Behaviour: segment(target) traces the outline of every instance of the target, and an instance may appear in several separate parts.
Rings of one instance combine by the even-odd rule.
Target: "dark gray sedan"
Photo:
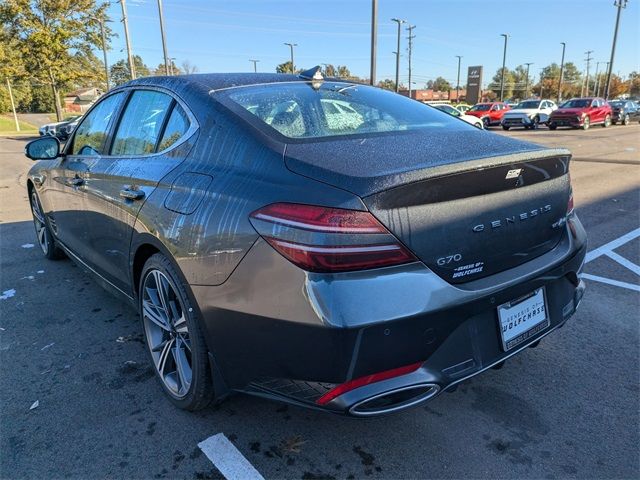
[[[420,103],[377,88],[323,78],[315,68],[298,76],[270,74],[211,74],[137,79],[104,95],[83,118],[62,151],[56,138],[41,138],[26,145],[26,156],[39,161],[28,174],[28,189],[38,241],[46,258],[70,257],[108,288],[138,308],[149,356],[164,392],[175,405],[191,411],[234,392],[243,392],[337,413],[368,416],[399,410],[424,401],[489,368],[501,366],[505,360],[562,326],[578,307],[585,287],[579,276],[585,256],[586,235],[573,209],[568,150],[548,149],[485,132]]]

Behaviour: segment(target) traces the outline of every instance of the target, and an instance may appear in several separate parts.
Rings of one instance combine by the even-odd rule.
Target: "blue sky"
[[[404,19],[416,26],[414,32],[413,77],[420,89],[427,80],[442,76],[455,84],[457,65],[456,55],[462,55],[462,73],[470,65],[485,65],[485,84],[501,65],[503,40],[501,33],[510,34],[506,66],[513,68],[526,62],[533,62],[531,72],[537,76],[539,69],[553,62],[560,62],[561,42],[567,42],[566,60],[584,68],[585,51],[592,50],[594,61],[609,61],[616,11],[611,0],[379,0],[377,80],[395,77],[396,24],[389,20],[393,17]],[[289,59],[289,49],[283,42],[297,43],[295,61],[297,67],[311,67],[320,63],[345,64],[356,75],[369,76],[371,0],[163,0],[169,57],[176,57],[176,64],[188,60],[202,72],[240,72],[254,69],[248,59],[259,59],[258,71],[274,72],[276,65]],[[142,56],[146,64],[154,67],[163,61],[156,0],[126,0],[133,52]],[[625,75],[639,68],[640,35],[640,0],[630,0],[622,15],[614,71]],[[114,1],[109,10],[113,29],[119,38],[114,38],[109,56],[109,64],[126,57],[120,5]],[[401,51],[401,82],[407,79],[406,32],[403,25]]]

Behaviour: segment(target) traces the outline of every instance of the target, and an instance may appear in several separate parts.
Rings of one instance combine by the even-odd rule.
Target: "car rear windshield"
[[[590,99],[574,99],[566,102],[561,105],[561,108],[583,108],[588,107],[592,104]]]
[[[294,139],[305,139],[416,130],[442,129],[446,128],[459,129],[474,128],[444,113],[403,96],[377,88],[355,84],[328,82],[319,83],[295,82],[233,88],[220,93],[260,120],[260,124],[267,125],[286,137]]]
[[[469,111],[488,111],[491,107],[491,105],[489,104],[477,104],[472,107],[471,107]]]

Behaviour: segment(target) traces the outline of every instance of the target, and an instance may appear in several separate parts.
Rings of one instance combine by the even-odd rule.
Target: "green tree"
[[[131,75],[128,60],[122,59],[110,66],[110,74],[111,80],[114,86],[121,85],[131,80]],[[142,59],[139,55],[134,55],[133,58],[134,66],[137,77],[143,77],[151,75],[149,68],[144,63]],[[162,73],[164,75],[164,68]]]
[[[579,96],[581,92],[583,79],[582,75],[576,66],[571,62],[566,62],[564,68],[561,95],[562,99],[567,99],[573,97]],[[553,63],[543,68],[541,73],[543,82],[542,94],[547,98],[556,98],[557,96],[560,74],[560,68],[557,63]],[[539,95],[541,90],[540,78],[533,88],[534,94]]]
[[[326,64],[324,70],[323,75],[327,77],[335,77],[337,76],[336,69],[333,64]]]
[[[179,75],[183,73],[181,69],[177,66],[173,60],[171,60],[169,66],[169,75]],[[153,75],[162,76],[166,75],[165,65],[164,62],[158,65],[153,71]],[[135,58],[134,59],[134,63],[136,66],[136,72],[137,76],[144,76],[139,74]]]
[[[504,100],[511,98],[513,96],[515,84],[515,77],[514,72],[505,67],[504,82]],[[498,98],[500,97],[502,74],[502,68],[499,68],[493,78],[491,83],[488,88],[495,93]]]
[[[291,60],[278,65],[276,68],[276,72],[279,73],[297,73],[293,71]],[[299,72],[300,70],[296,71]]]
[[[96,0],[3,0],[0,4],[0,23],[17,42],[18,54],[22,57],[25,68],[31,80],[49,85],[57,117],[62,120],[61,90],[75,85],[97,81],[96,71],[76,68],[79,59],[92,56],[92,50],[101,48],[101,38],[98,18],[105,18],[106,4],[97,5]],[[111,31],[106,27],[106,36],[111,37]]]
[[[378,82],[377,86],[380,88],[386,89],[388,90],[395,91],[395,85],[396,85],[394,81],[390,79],[385,79],[383,80]]]
[[[451,85],[447,80],[442,77],[437,77],[432,83],[432,89],[437,92],[443,92],[451,90]]]

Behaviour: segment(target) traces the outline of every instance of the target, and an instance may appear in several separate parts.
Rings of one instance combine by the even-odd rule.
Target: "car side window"
[[[167,114],[173,100],[170,96],[160,92],[148,90],[138,90],[133,92],[118,125],[111,150],[111,155],[142,155],[154,153]]]
[[[118,103],[123,98],[123,93],[116,93],[99,102],[87,115],[77,128],[70,151],[71,155],[94,156],[99,156],[104,154],[105,143],[110,122],[114,113],[117,109]]]
[[[174,144],[189,130],[190,123],[186,113],[180,105],[175,104],[164,130],[162,137],[158,146],[157,151],[162,151]]]

